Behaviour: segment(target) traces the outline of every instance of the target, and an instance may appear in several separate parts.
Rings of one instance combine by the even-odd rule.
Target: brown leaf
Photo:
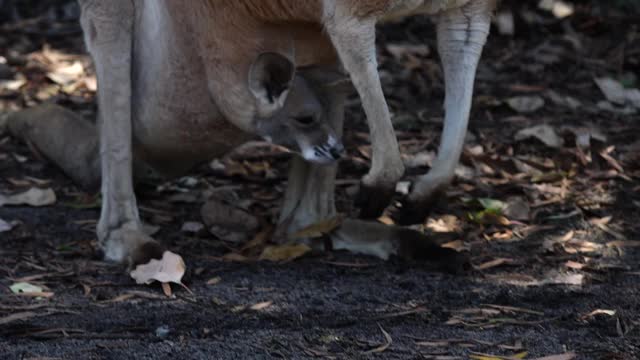
[[[172,291],[170,283],[164,282],[161,284],[163,292],[166,295],[164,296],[171,297],[172,295]]]
[[[339,216],[333,217],[308,226],[289,236],[290,239],[294,239],[317,238],[327,235],[331,233],[341,225],[343,221],[343,217]]]
[[[612,241],[607,243],[606,246],[609,247],[616,247],[620,248],[627,247],[631,247],[633,248],[640,247],[640,241],[632,240],[615,240],[617,241]]]
[[[500,266],[500,265],[513,263],[514,261],[513,259],[505,258],[499,258],[494,260],[486,262],[482,264],[475,267],[476,270],[486,270],[491,268]]]
[[[276,262],[287,261],[291,261],[301,257],[311,251],[310,247],[304,244],[285,244],[287,245],[270,246],[266,247],[263,251],[259,258],[261,260],[266,260]]]
[[[221,257],[224,261],[235,262],[245,262],[249,261],[249,258],[240,254],[231,252],[233,253],[228,253]]]

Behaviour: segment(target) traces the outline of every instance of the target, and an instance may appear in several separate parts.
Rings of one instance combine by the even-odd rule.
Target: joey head
[[[266,140],[275,144],[283,146],[298,154],[308,161],[321,164],[330,163],[340,158],[345,150],[334,128],[330,125],[318,95],[303,76],[293,76],[293,64],[280,55],[269,53],[260,55],[252,66],[249,77],[249,88],[258,101],[258,114],[273,113],[270,117],[257,117],[254,125],[257,134]],[[282,110],[273,111],[278,108]]]

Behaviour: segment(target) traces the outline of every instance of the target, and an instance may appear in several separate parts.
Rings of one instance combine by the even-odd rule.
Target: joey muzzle
[[[323,164],[328,164],[339,160],[344,155],[345,151],[344,144],[334,136],[332,134],[325,143],[313,146],[309,146],[307,147],[301,146],[301,153],[303,158],[309,162]]]

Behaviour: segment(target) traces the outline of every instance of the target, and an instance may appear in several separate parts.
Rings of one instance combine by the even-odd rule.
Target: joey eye
[[[302,125],[310,125],[314,123],[315,121],[314,117],[312,116],[297,116],[299,117],[294,117],[294,120],[298,123]]]

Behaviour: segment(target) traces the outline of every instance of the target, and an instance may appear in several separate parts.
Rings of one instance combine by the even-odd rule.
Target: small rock
[[[163,338],[168,336],[170,332],[170,329],[168,325],[162,325],[155,330],[155,334],[157,337],[161,337]]]

